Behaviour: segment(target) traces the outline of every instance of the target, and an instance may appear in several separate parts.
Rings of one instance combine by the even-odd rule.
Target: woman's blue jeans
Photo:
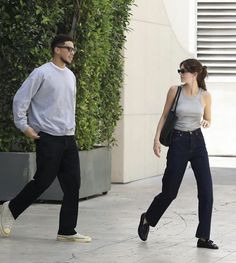
[[[184,132],[175,130],[172,139],[172,141],[167,154],[167,164],[162,181],[162,192],[156,196],[148,209],[146,213],[146,219],[151,226],[155,226],[170,204],[177,196],[187,165],[188,161],[190,162],[197,182],[198,198],[199,201],[198,206],[199,222],[195,237],[202,238],[209,238],[210,234],[211,218],[212,214],[213,196],[212,181],[207,150],[206,149],[204,138],[200,128],[191,132]]]

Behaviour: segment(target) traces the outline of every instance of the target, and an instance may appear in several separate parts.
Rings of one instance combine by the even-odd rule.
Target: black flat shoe
[[[202,248],[215,249],[219,249],[219,248],[213,241],[208,239],[206,240],[198,239],[197,246],[197,247]]]
[[[140,221],[138,229],[138,234],[140,238],[142,241],[146,241],[148,236],[149,230],[149,225],[150,224],[146,223],[144,225],[145,213],[143,213],[140,218]]]

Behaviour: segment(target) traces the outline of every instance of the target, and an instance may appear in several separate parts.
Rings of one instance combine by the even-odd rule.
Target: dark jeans
[[[64,195],[63,198],[60,213],[59,227],[58,234],[65,234],[72,235],[76,233],[75,228],[77,223],[78,211],[79,190],[80,186],[80,171],[79,156],[74,136],[54,136],[41,132],[39,133],[41,139],[35,140],[36,146],[36,159],[37,169],[33,179],[30,181],[16,197],[10,201],[9,207],[15,219],[39,197],[53,182],[57,176]]]
[[[171,203],[177,196],[186,168],[188,161],[190,161],[197,183],[199,205],[198,209],[199,217],[199,222],[195,237],[202,238],[209,238],[210,234],[211,218],[212,213],[213,197],[212,182],[207,151],[202,133],[200,129],[197,130],[190,132],[175,131],[173,135],[172,141],[167,154],[167,164],[162,181],[162,192],[156,196],[148,209],[146,213],[146,218],[150,225],[154,227]]]

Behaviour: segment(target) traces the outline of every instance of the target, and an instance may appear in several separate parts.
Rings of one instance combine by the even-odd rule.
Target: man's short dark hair
[[[59,45],[65,45],[63,44],[67,41],[69,41],[73,42],[73,38],[71,36],[64,34],[59,34],[55,36],[51,43],[51,49],[53,54],[54,52],[54,48],[58,46]]]

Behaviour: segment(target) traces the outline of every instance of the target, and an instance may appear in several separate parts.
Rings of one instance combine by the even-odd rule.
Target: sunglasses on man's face
[[[183,68],[182,68],[177,70],[179,74],[183,74],[189,71]]]
[[[77,50],[76,48],[68,46],[56,46],[59,48],[63,48],[68,50],[68,52],[73,53],[75,54]]]

